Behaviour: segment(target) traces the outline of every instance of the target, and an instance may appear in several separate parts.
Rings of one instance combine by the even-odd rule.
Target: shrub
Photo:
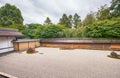
[[[99,38],[120,38],[120,18],[113,18],[115,19],[100,21],[95,23],[87,27],[86,28],[85,33],[86,31],[86,37]]]
[[[59,38],[60,37],[59,32],[62,31],[62,28],[58,26],[52,25],[50,26],[45,26],[42,31],[41,36],[43,38]]]
[[[84,27],[79,27],[81,28],[73,29],[65,29],[60,32],[60,36],[63,38],[80,38],[84,37]]]

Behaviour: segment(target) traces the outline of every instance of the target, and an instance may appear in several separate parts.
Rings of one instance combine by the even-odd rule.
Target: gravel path
[[[120,78],[120,60],[116,59],[113,59],[106,57],[109,53],[110,55],[110,51],[92,50],[74,49],[76,50],[60,50],[57,48],[48,48],[40,47],[42,48],[36,48],[38,49],[36,50],[40,52],[36,54],[26,54],[25,52],[19,53],[12,53],[1,56],[0,57],[0,72],[4,72],[8,74],[10,74],[19,78]]]

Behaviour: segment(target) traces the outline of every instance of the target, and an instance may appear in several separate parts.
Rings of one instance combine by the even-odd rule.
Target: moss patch
[[[116,57],[110,56],[112,55],[107,55],[107,57],[116,59],[120,59],[120,55],[119,55]]]
[[[37,51],[35,52],[25,52],[28,54],[34,54],[39,52]]]
[[[75,50],[72,48],[58,48],[61,50]]]

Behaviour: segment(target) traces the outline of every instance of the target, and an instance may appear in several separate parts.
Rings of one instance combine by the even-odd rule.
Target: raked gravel
[[[20,52],[22,53],[16,52],[15,52],[7,54],[0,56],[0,72],[2,72],[15,76],[19,78],[120,78],[120,61],[119,59],[115,59],[109,58],[106,56],[109,55],[111,51],[93,50],[78,49],[70,50],[61,50],[58,48],[49,48],[41,47],[36,49],[39,53],[33,54],[26,54],[26,52]],[[120,55],[120,52],[118,52],[119,53]]]

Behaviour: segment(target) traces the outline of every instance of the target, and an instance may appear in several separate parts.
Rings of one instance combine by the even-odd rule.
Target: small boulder
[[[28,48],[27,53],[35,53],[35,51],[36,53],[35,48]]]
[[[111,56],[113,57],[117,57],[119,55],[117,53],[113,51],[112,53],[111,51]]]

